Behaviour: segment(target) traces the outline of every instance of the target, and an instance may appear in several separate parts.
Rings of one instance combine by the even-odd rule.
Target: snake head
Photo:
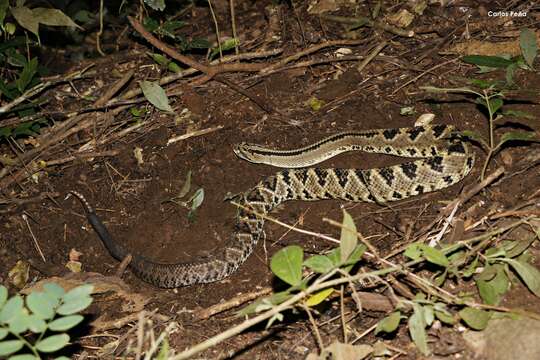
[[[267,150],[259,145],[243,142],[238,144],[233,147],[233,150],[237,157],[250,162],[255,163],[261,163],[264,161],[259,160],[257,150]]]

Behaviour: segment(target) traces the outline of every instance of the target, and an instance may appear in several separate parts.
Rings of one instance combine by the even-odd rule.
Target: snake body
[[[458,182],[466,176],[473,167],[474,156],[467,143],[461,141],[453,127],[445,125],[426,125],[406,128],[383,129],[343,133],[331,136],[307,147],[294,150],[273,150],[254,145],[240,144],[235,151],[238,156],[253,162],[269,163],[276,166],[287,167],[262,181],[236,199],[240,206],[237,214],[235,229],[231,239],[219,250],[210,256],[189,263],[159,263],[134,253],[130,265],[133,272],[143,280],[159,287],[170,288],[217,281],[225,278],[234,272],[249,256],[263,235],[264,216],[279,204],[289,200],[312,201],[326,199],[337,199],[356,202],[360,201],[381,203],[398,200],[445,188]],[[328,169],[308,167],[344,151],[358,150],[418,158],[401,164],[375,169]],[[111,236],[88,202],[78,192],[71,192],[83,202],[88,220],[112,256],[121,261],[129,252]]]

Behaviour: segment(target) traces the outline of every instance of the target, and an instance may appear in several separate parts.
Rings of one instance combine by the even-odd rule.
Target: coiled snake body
[[[273,208],[287,200],[298,200],[311,201],[325,199],[338,199],[348,201],[384,202],[397,200],[441,189],[456,183],[465,177],[473,167],[474,156],[468,145],[460,140],[452,127],[445,125],[433,125],[343,133],[332,136],[304,148],[284,151],[272,150],[254,145],[240,144],[235,151],[239,157],[255,162],[262,162],[289,168],[267,178],[237,198],[240,205],[236,219],[235,232],[225,246],[210,256],[188,263],[158,263],[136,254],[132,258],[130,265],[133,272],[143,280],[159,287],[170,288],[217,281],[229,276],[243,263],[252,252],[259,239],[264,236],[262,215],[268,214]],[[410,157],[421,158],[397,165],[374,169],[327,169],[310,167],[298,169],[291,168],[311,166],[337,154],[350,150],[358,150]],[[82,201],[89,221],[112,256],[121,261],[129,252],[111,236],[92,208],[80,193],[71,192]]]

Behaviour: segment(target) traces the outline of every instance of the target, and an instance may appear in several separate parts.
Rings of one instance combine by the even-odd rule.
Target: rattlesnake
[[[231,240],[213,255],[188,263],[157,263],[139,255],[133,255],[130,265],[133,272],[143,280],[159,287],[170,288],[217,281],[229,276],[243,263],[252,252],[259,239],[264,236],[263,225],[265,215],[278,205],[288,200],[300,200],[311,201],[325,199],[338,199],[349,201],[384,202],[398,200],[447,187],[458,182],[468,174],[473,166],[474,156],[468,145],[461,141],[453,127],[445,125],[429,125],[406,128],[384,129],[341,133],[327,138],[304,148],[286,151],[271,150],[255,145],[240,144],[235,151],[239,157],[255,162],[262,162],[289,167],[267,178],[246,192],[237,196],[236,200],[240,205],[236,219],[236,228]],[[327,169],[311,167],[299,169],[291,168],[309,166],[342,152],[350,150],[358,150],[410,157],[422,158],[392,166],[375,169]],[[80,193],[72,191],[84,205],[87,218],[112,256],[121,261],[129,252],[111,236],[90,205]]]

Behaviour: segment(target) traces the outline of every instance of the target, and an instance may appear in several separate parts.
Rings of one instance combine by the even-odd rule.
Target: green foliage
[[[149,31],[160,37],[169,38],[179,48],[182,53],[194,49],[211,49],[211,44],[207,39],[197,38],[188,39],[182,35],[178,34],[178,30],[187,25],[187,23],[179,20],[168,20],[161,22],[151,17],[146,17],[143,22],[143,26]]]
[[[188,171],[186,178],[182,187],[179,193],[174,197],[165,202],[169,201],[182,206],[189,209],[187,216],[189,221],[195,221],[196,211],[202,204],[204,200],[204,188],[198,188],[186,201],[180,200],[183,198],[190,192],[191,186],[191,171]]]
[[[488,114],[489,134],[488,139],[470,130],[463,131],[461,134],[479,143],[487,153],[486,159],[482,168],[481,179],[485,178],[485,173],[492,157],[498,153],[504,145],[511,141],[519,141],[523,142],[538,141],[534,132],[520,132],[512,131],[504,133],[497,141],[494,133],[495,123],[507,116],[520,116],[518,112],[507,111],[503,110],[504,104],[505,92],[515,86],[513,81],[514,73],[518,68],[531,69],[533,61],[537,55],[537,48],[536,39],[529,29],[524,29],[521,33],[520,40],[522,55],[512,59],[501,56],[486,56],[476,55],[466,56],[461,59],[465,62],[477,65],[481,72],[493,71],[501,68],[506,70],[506,82],[475,79],[469,80],[469,84],[477,88],[470,87],[448,88],[439,88],[430,86],[422,87],[425,91],[472,94],[476,96],[476,103]]]
[[[144,96],[148,101],[158,109],[167,112],[173,112],[172,108],[169,104],[169,100],[166,94],[164,89],[156,82],[145,81],[140,81],[140,86]]]
[[[235,38],[230,38],[232,39],[227,39],[220,44],[220,46],[215,46],[217,47],[212,48],[209,56],[209,60],[213,59],[222,52],[225,52],[233,49],[240,44],[239,40]]]
[[[7,289],[0,285],[0,357],[12,355],[20,351],[25,347],[32,354],[21,354],[10,358],[25,359],[41,359],[40,353],[53,353],[65,347],[70,342],[70,337],[65,332],[73,328],[83,320],[83,315],[76,314],[88,307],[92,301],[91,294],[93,290],[93,285],[83,285],[72,289],[66,293],[61,287],[53,283],[44,284],[43,291],[35,291],[31,293],[24,299],[19,294],[8,299]],[[34,337],[25,336],[30,333],[34,333]],[[11,334],[12,338],[7,338]]]

